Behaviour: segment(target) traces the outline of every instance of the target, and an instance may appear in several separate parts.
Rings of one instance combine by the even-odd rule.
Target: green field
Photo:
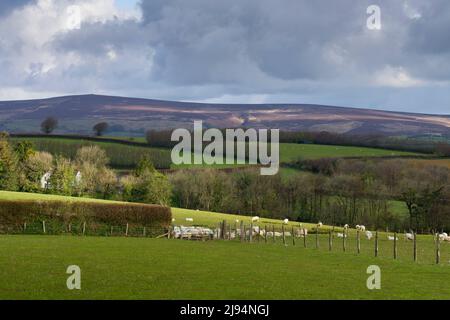
[[[229,224],[234,225],[237,220],[242,221],[247,224],[251,224],[251,217],[241,215],[220,213],[205,211],[177,208],[172,208],[172,215],[177,225],[181,224],[186,226],[195,225],[210,227],[217,227],[218,224],[224,220]],[[70,197],[55,195],[31,193],[27,193],[4,191],[0,191],[0,200],[55,200],[78,201],[111,202],[115,202],[115,201],[76,197]],[[406,209],[403,203],[392,200],[391,204],[392,210],[398,214],[406,214]],[[283,221],[272,219],[262,218],[258,221],[262,225],[270,225],[275,224],[279,229]],[[299,223],[290,221],[287,227],[299,227]],[[314,227],[314,224],[302,223],[302,227],[309,228]],[[193,222],[186,221],[186,218],[192,218]]]
[[[283,246],[279,244],[254,244],[222,241],[196,242],[161,239],[79,237],[64,236],[0,236],[0,299],[7,299],[307,299],[450,299],[450,289],[447,284],[450,279],[450,266],[421,265],[379,257],[375,258],[359,256],[353,253],[326,252],[294,246]],[[66,270],[69,265],[78,265],[81,269],[81,290],[67,290],[66,285]],[[367,266],[376,264],[381,268],[381,290],[367,290]]]
[[[397,260],[393,260],[393,242],[387,239],[388,233],[379,232],[379,256],[374,258],[374,241],[361,237],[361,254],[357,254],[356,230],[350,230],[346,245],[346,252],[343,252],[343,240],[334,234],[332,252],[328,246],[328,234],[308,235],[305,249],[303,238],[298,238],[286,237],[285,243],[279,238],[274,239],[255,238],[253,243],[241,243],[239,239],[198,242],[190,241],[117,236],[113,237],[21,235],[0,235],[0,299],[414,299],[450,299],[450,290],[445,284],[450,278],[450,242],[441,243],[441,265],[435,265],[435,244],[432,236],[419,236],[417,241],[418,263],[413,262],[413,244],[399,235]],[[174,224],[215,226],[224,219],[232,226],[237,218],[250,225],[250,217],[200,211],[172,208]],[[105,201],[92,199],[0,191],[0,199],[15,200],[38,200]],[[82,273],[82,290],[69,291],[66,287],[66,267],[74,264],[80,266]],[[367,267],[374,264],[380,266],[382,273],[382,289],[373,291],[366,288]],[[281,227],[281,220],[261,219],[257,224],[263,227],[275,225],[278,231]],[[299,227],[299,223],[290,222],[285,228],[290,231],[292,227]],[[195,221],[189,224],[184,220],[189,217]],[[323,226],[322,231],[330,230],[330,226]],[[302,224],[310,230],[314,225]]]
[[[45,151],[54,155],[58,154],[70,158],[74,158],[78,149],[84,146],[96,145],[105,150],[106,153],[110,160],[110,165],[114,168],[133,168],[143,156],[148,156],[152,161],[156,168],[169,168],[171,164],[170,150],[162,148],[156,148],[141,146],[126,145],[112,142],[104,142],[58,138],[41,138],[31,137],[29,138],[11,138],[12,142],[20,141],[24,140],[32,142],[35,149],[39,151]]]
[[[215,164],[211,165],[203,164],[198,165],[194,164],[188,164],[174,165],[171,161],[170,149],[128,145],[110,142],[102,142],[61,138],[51,137],[10,138],[13,142],[24,140],[31,141],[37,150],[49,152],[53,154],[61,154],[67,157],[73,158],[78,148],[87,145],[97,145],[105,150],[110,160],[111,166],[115,168],[133,168],[143,155],[148,155],[157,168],[204,168],[208,167],[219,168],[227,168],[239,166],[244,166],[237,164]],[[341,146],[304,144],[280,143],[280,163],[287,163],[303,159],[335,158],[348,157],[402,157],[406,156],[419,157],[423,154],[410,152],[396,151],[372,148]],[[139,138],[135,138],[135,142],[144,142]]]

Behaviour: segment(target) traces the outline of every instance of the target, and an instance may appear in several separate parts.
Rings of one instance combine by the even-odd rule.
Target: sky
[[[232,103],[308,103],[426,113],[450,114],[450,2],[446,0],[358,0],[226,0],[1,0],[0,8],[0,100],[26,99],[88,93],[186,101]],[[379,28],[369,28],[367,20],[372,21],[373,11],[367,12],[368,7],[375,4],[380,9]]]

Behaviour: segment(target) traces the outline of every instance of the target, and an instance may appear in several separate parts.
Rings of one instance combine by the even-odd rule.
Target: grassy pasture
[[[358,256],[352,252],[324,252],[320,250],[276,244],[241,243],[230,241],[197,242],[161,239],[54,236],[0,236],[0,299],[7,299],[450,299],[450,289],[447,285],[450,279],[450,267],[416,264],[381,257]],[[76,264],[81,267],[81,290],[67,290],[67,266]],[[381,269],[381,290],[368,290],[366,286],[368,276],[366,272],[368,265],[378,265]]]
[[[140,158],[146,155],[152,160],[156,168],[169,168],[171,164],[170,150],[161,148],[156,148],[141,146],[135,146],[109,142],[99,142],[93,141],[58,138],[39,138],[32,137],[28,138],[11,138],[11,142],[26,140],[32,142],[35,148],[40,151],[45,151],[55,155],[55,154],[59,154],[69,158],[73,158],[79,148],[83,146],[96,145],[105,150],[110,160],[110,165],[115,168],[130,168],[135,167]]]
[[[60,154],[69,158],[73,158],[78,148],[87,145],[97,145],[105,150],[110,160],[111,166],[117,168],[133,168],[143,155],[148,155],[157,168],[205,168],[209,167],[218,168],[227,168],[239,166],[244,166],[241,164],[215,164],[211,165],[205,164],[188,164],[174,165],[171,161],[171,149],[127,145],[110,142],[90,141],[84,140],[68,139],[57,137],[31,137],[27,138],[11,138],[11,142],[27,140],[32,142],[37,150],[49,152],[53,154]],[[314,159],[336,157],[384,157],[421,156],[421,154],[410,152],[396,151],[373,148],[342,146],[303,144],[280,143],[280,163],[287,163],[301,159]],[[143,142],[142,139],[135,138],[134,142]],[[120,138],[120,140],[128,140],[125,138]]]

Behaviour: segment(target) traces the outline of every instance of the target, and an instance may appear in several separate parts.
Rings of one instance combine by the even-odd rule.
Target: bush
[[[127,203],[113,203],[66,201],[53,200],[47,201],[18,201],[0,200],[0,232],[11,228],[23,226],[24,223],[30,224],[44,220],[50,225],[53,223],[60,224],[76,223],[85,222],[89,224],[126,225],[127,223],[131,226],[162,227],[167,227],[171,222],[171,211],[169,207],[154,205]]]

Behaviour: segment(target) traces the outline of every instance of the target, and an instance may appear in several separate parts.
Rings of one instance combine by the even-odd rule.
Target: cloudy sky
[[[311,103],[433,113],[450,114],[450,1],[446,0],[358,0],[141,0],[0,0],[0,100],[37,98],[61,95],[92,93],[188,101],[239,103]],[[367,6],[377,4],[381,10],[381,30],[371,30],[367,26]],[[78,11],[81,24],[76,23]]]

